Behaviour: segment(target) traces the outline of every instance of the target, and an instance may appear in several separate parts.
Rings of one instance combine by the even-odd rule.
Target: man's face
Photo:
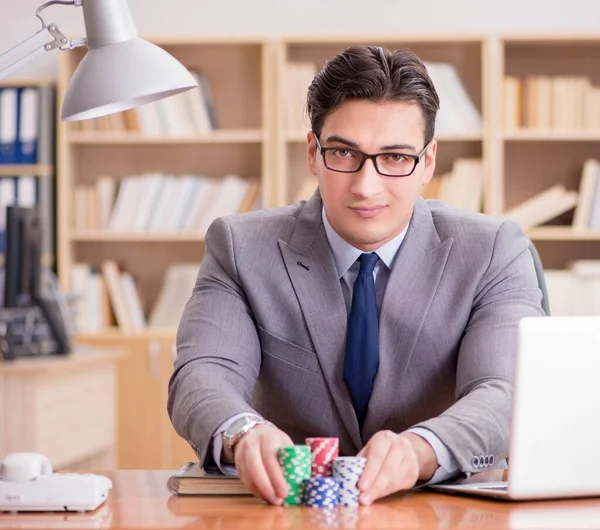
[[[409,221],[422,186],[431,180],[435,167],[436,141],[430,142],[426,152],[410,176],[402,177],[381,176],[376,170],[372,160],[366,160],[360,171],[353,173],[341,173],[326,168],[312,132],[308,136],[308,165],[311,172],[317,177],[327,219],[338,234],[353,246],[367,252],[375,250],[401,233]],[[376,103],[365,100],[349,100],[326,117],[319,139],[322,146],[339,148],[335,155],[342,158],[349,156],[345,149],[353,149],[369,154],[388,152],[393,160],[402,159],[394,153],[418,155],[424,147],[424,122],[420,106],[404,102],[392,102]]]

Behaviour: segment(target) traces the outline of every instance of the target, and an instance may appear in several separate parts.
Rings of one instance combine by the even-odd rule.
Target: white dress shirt
[[[364,252],[350,244],[337,234],[328,221],[323,208],[322,215],[323,221],[328,241],[332,250],[338,276],[340,280],[348,314],[350,313],[354,283],[358,275],[360,265],[357,259]],[[380,259],[377,263],[373,272],[375,280],[378,310],[380,310],[383,297],[393,263],[407,232],[408,227],[396,237],[376,250]],[[441,482],[457,474],[459,470],[458,463],[443,442],[430,430],[423,428],[414,428],[407,431],[417,434],[426,440],[432,447],[436,455],[439,466],[428,484]],[[231,475],[236,473],[234,466],[221,462],[222,442],[222,434],[233,421],[244,414],[239,414],[227,420],[216,431],[213,437],[213,458],[221,471],[225,474]],[[402,351],[396,353],[402,356]]]

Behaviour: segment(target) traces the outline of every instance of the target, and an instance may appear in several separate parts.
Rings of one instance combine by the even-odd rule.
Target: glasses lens
[[[358,153],[345,149],[333,149],[325,152],[325,161],[328,168],[333,170],[350,172],[358,170],[362,161],[362,156]]]
[[[412,157],[397,153],[385,153],[387,154],[382,154],[377,157],[377,164],[380,172],[384,174],[396,176],[401,176],[410,174],[413,170],[416,162]]]

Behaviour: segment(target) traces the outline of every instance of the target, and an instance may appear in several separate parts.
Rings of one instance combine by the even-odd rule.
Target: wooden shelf
[[[53,165],[49,164],[39,164],[35,165],[23,164],[0,164],[0,176],[20,176],[24,175],[45,176],[53,174],[54,170]]]
[[[577,33],[569,32],[564,34],[556,33],[550,33],[546,34],[540,33],[507,33],[501,35],[502,40],[508,44],[522,44],[539,46],[540,45],[549,45],[588,44],[595,44],[600,43],[600,36],[596,33]]]
[[[16,78],[14,79],[2,79],[1,83],[2,87],[33,87],[52,86],[54,82],[53,79],[47,78]]]
[[[132,133],[102,132],[70,132],[68,136],[68,141],[73,144],[92,145],[163,145],[186,144],[219,144],[242,143],[258,143],[262,142],[265,136],[264,132],[260,129],[238,130],[232,129],[226,130],[218,130],[206,136],[184,137],[166,137],[162,136],[158,137],[146,136]]]
[[[436,134],[435,139],[439,142],[454,142],[452,141],[473,142],[482,141],[483,137],[482,134],[445,134]],[[306,140],[307,131],[287,131],[284,135],[285,141],[291,143],[305,142]]]
[[[600,231],[575,231],[571,226],[543,226],[528,230],[527,233],[532,240],[543,241],[600,241]]]
[[[42,266],[47,267],[53,267],[55,264],[55,257],[53,254],[45,253],[42,256]],[[0,267],[4,266],[5,259],[5,255],[4,254],[0,254]]]
[[[73,336],[73,341],[76,343],[84,343],[95,340],[99,338],[110,340],[119,340],[127,338],[163,339],[170,339],[175,338],[176,330],[158,329],[147,328],[141,331],[135,332],[125,332],[116,327],[110,327],[112,328],[107,328],[98,333],[78,333]]]
[[[366,34],[346,33],[331,33],[324,35],[299,34],[286,36],[285,41],[290,44],[314,44],[318,45],[325,44],[340,44],[353,43],[358,45],[363,44],[384,43],[411,44],[421,43],[426,44],[448,44],[477,43],[483,41],[487,37],[483,34],[467,33],[435,33],[431,34],[425,33],[406,33],[402,32],[401,34],[395,33],[376,33]]]
[[[565,130],[521,129],[523,130],[507,131],[503,133],[503,139],[507,141],[580,141],[584,142],[589,141],[600,141],[600,130],[579,129]]]
[[[88,231],[86,232],[72,232],[70,239],[75,242],[145,242],[158,242],[162,243],[175,242],[200,242],[204,241],[204,235],[193,233],[146,233],[124,232],[100,231]]]

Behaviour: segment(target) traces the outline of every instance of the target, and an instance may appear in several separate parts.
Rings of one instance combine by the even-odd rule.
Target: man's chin
[[[377,248],[386,241],[387,237],[385,234],[375,232],[371,232],[360,231],[349,235],[351,239],[349,240],[355,247],[363,249],[370,248]]]

